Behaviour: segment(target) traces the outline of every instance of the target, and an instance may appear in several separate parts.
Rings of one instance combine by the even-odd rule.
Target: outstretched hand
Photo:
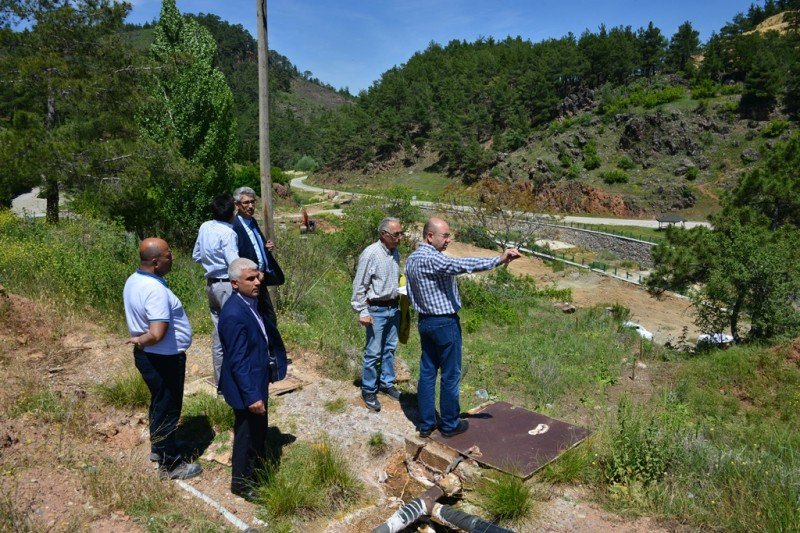
[[[516,259],[517,259],[523,256],[517,248],[508,248],[501,254],[500,259],[500,264],[507,264]]]

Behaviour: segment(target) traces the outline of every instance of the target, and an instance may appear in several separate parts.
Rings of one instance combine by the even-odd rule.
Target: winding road
[[[599,225],[622,226],[629,226],[658,229],[659,223],[655,220],[628,219],[596,217],[576,216],[564,216],[561,221],[568,223]],[[294,178],[290,182],[292,187],[309,192],[321,194],[329,192],[334,192],[340,195],[347,195],[358,196],[358,194],[330,189],[326,189],[306,184],[305,181],[308,175]],[[684,227],[689,228],[700,226],[711,227],[710,223],[703,221],[685,221]],[[412,204],[425,208],[431,209],[436,207],[435,202],[420,201],[414,200]]]

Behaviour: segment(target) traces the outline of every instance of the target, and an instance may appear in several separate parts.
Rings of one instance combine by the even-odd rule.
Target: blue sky
[[[682,22],[689,19],[704,41],[737,13],[746,11],[754,0],[409,0],[268,0],[269,46],[290,59],[301,71],[310,70],[315,77],[338,88],[348,87],[353,94],[367,88],[387,70],[408,60],[414,53],[425,49],[432,40],[444,44],[454,39],[473,41],[478,38],[491,36],[499,40],[518,35],[533,42],[565,36],[569,31],[579,35],[587,28],[595,32],[602,22],[608,26],[629,25],[635,29],[652,21],[668,39]],[[256,31],[256,0],[177,0],[177,7],[184,13],[212,13],[233,24],[241,24],[254,35]],[[130,0],[134,7],[127,21],[139,23],[158,18],[161,0]]]

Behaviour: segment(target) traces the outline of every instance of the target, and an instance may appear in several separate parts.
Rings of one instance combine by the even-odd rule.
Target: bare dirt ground
[[[5,386],[0,390],[0,402],[6,414],[0,420],[0,517],[17,529],[57,531],[143,531],[149,527],[126,514],[104,486],[99,496],[91,483],[91,474],[106,465],[140,484],[156,479],[154,467],[148,460],[149,447],[146,414],[107,407],[99,401],[95,386],[134,368],[130,351],[119,338],[77,316],[59,316],[45,304],[0,292],[0,372]],[[404,438],[415,433],[416,407],[407,395],[399,404],[383,397],[381,413],[370,412],[361,404],[359,388],[352,383],[329,380],[322,375],[321,355],[296,347],[291,347],[292,373],[308,382],[299,390],[271,399],[276,411],[270,418],[271,437],[287,445],[293,440],[308,441],[326,435],[339,446],[367,487],[361,507],[341,516],[305,525],[304,531],[369,531],[422,489],[407,477],[402,461]],[[579,487],[553,487],[531,519],[516,526],[519,531],[615,531],[638,532],[665,530],[650,519],[625,520],[590,502],[589,490]],[[679,304],[671,301],[669,311],[637,289],[624,285],[604,285],[609,280],[554,272],[535,259],[515,262],[512,271],[532,275],[539,280],[572,287],[578,306],[615,301],[616,296],[649,326],[676,329],[683,325]],[[258,507],[229,493],[230,471],[215,461],[204,461],[202,475],[187,482],[219,503],[244,522],[267,532],[270,527],[257,519]],[[87,409],[68,420],[51,420],[40,413],[9,415],[27,391],[50,390],[72,406],[72,399],[85,399]],[[187,517],[201,518],[221,529],[233,527],[216,511],[179,487],[175,482],[154,482],[168,492],[171,509]],[[187,354],[187,385],[211,375],[209,337],[199,336]],[[368,444],[370,435],[382,431],[389,448],[377,456]],[[491,252],[454,243],[451,254],[483,255]],[[340,397],[346,401],[345,412],[332,413],[324,406]],[[592,298],[592,283],[603,293]],[[172,524],[171,530],[190,527]]]
[[[693,323],[693,313],[688,299],[672,294],[666,294],[660,298],[653,297],[643,289],[632,284],[586,270],[571,267],[567,267],[562,271],[556,272],[541,260],[535,257],[525,257],[510,263],[509,270],[518,275],[528,275],[535,279],[539,286],[554,285],[560,288],[568,288],[572,290],[573,304],[579,307],[588,307],[618,303],[628,307],[631,312],[631,320],[641,324],[654,334],[654,341],[663,344],[670,341],[675,342],[682,334],[685,327],[688,338],[696,338],[698,332]],[[454,242],[447,249],[447,254],[457,257],[498,255],[496,251],[491,251],[466,244]]]

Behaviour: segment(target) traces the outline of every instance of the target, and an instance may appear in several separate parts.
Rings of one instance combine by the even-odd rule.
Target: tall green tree
[[[652,76],[659,71],[663,63],[667,44],[667,40],[662,34],[660,29],[654,26],[651,20],[646,29],[640,28],[637,33],[637,39],[640,62],[642,73],[646,76]]]
[[[61,189],[80,188],[114,177],[118,161],[126,157],[127,145],[134,132],[122,117],[132,115],[135,107],[132,88],[135,82],[136,60],[130,48],[120,41],[118,32],[130,5],[110,0],[43,0],[39,1],[7,0],[0,4],[0,21],[7,25],[21,23],[29,28],[20,32],[11,31],[6,27],[1,34],[0,70],[5,84],[3,101],[0,105],[2,115],[12,117],[11,125],[0,138],[3,152],[23,147],[12,167],[20,184],[40,184],[47,203],[47,221],[58,222]],[[6,183],[9,176],[0,176]]]
[[[654,254],[656,268],[647,281],[649,289],[656,292],[666,289],[690,291],[695,307],[698,326],[706,333],[728,330],[736,340],[768,339],[782,335],[796,335],[800,330],[800,315],[795,304],[800,294],[800,191],[796,172],[800,161],[800,133],[794,133],[787,143],[779,145],[760,166],[744,177],[730,196],[725,199],[723,211],[712,218],[713,229],[697,228],[690,230],[673,229],[667,233],[667,242],[656,247]]]
[[[151,98],[139,116],[142,129],[149,138],[159,143],[176,143],[181,155],[204,170],[206,176],[194,195],[194,206],[203,206],[213,196],[229,189],[231,165],[236,151],[236,124],[233,114],[233,96],[223,74],[214,65],[216,45],[210,33],[195,20],[181,15],[173,0],[164,0],[159,21],[155,28],[155,39],[151,49],[151,57],[158,67],[151,79]]]
[[[700,45],[699,32],[693,28],[691,22],[687,21],[680,25],[676,33],[671,37],[669,46],[667,52],[667,63],[674,69],[681,72],[687,72],[687,68],[691,65],[691,59],[693,55],[697,54]]]
[[[763,40],[759,40],[758,51],[754,56],[753,62],[745,77],[742,96],[740,103],[740,109],[743,115],[761,119],[766,118],[777,102],[777,97],[783,83],[782,69],[772,49],[764,45]]]

